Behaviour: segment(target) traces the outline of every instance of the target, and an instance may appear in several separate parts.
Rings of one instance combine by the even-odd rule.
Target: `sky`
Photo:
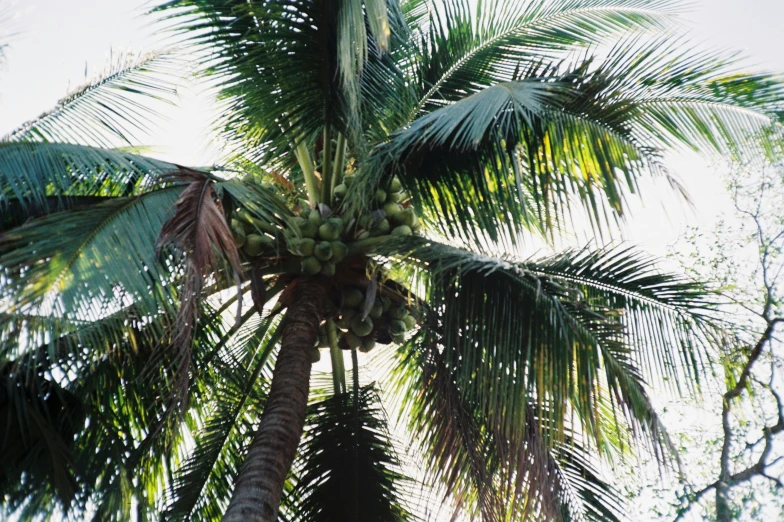
[[[141,0],[0,0],[0,32],[0,42],[10,43],[0,75],[0,136],[52,106],[71,89],[102,70],[110,57],[126,51],[151,51],[166,46],[165,38],[142,14],[151,3]],[[634,204],[633,217],[623,229],[623,238],[656,255],[666,255],[690,225],[710,230],[731,204],[719,174],[720,168],[690,154],[674,154],[668,157],[669,166],[683,181],[692,197],[693,207],[689,208],[666,191],[656,189],[643,205]],[[784,0],[696,0],[682,17],[685,35],[706,47],[740,51],[745,54],[750,67],[774,71],[784,71],[784,32],[780,29],[784,14]],[[169,115],[173,121],[150,138],[158,156],[186,165],[205,165],[215,159],[214,150],[210,145],[207,123],[211,108],[206,97],[189,95],[193,93],[184,87],[180,108]]]

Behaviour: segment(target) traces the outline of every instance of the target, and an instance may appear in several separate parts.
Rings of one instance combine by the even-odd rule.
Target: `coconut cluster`
[[[303,210],[289,221],[289,227],[283,230],[286,248],[292,255],[299,257],[302,274],[335,277],[338,264],[348,256],[350,243],[384,235],[405,236],[415,234],[422,226],[412,206],[409,194],[403,189],[399,179],[395,176],[386,187],[377,190],[368,206],[370,211],[358,219],[348,221],[323,204],[312,210],[305,202],[299,205]],[[417,321],[405,298],[379,283],[378,292],[370,297],[366,295],[368,286],[352,280],[351,284],[340,289],[342,296],[339,307],[333,303],[324,315],[334,318],[338,345],[343,350],[358,350],[367,354],[378,344],[402,343],[407,332],[416,326]],[[272,254],[280,243],[276,239],[281,231],[257,219],[245,209],[239,209],[232,215],[231,227],[235,239],[245,255],[252,258],[265,254]],[[330,347],[329,334],[325,323],[319,330],[319,338],[311,356],[314,362],[320,359],[319,348]],[[355,177],[348,174],[342,183],[335,188],[334,195],[339,207]]]
[[[335,322],[337,328],[338,346],[344,350],[356,349],[364,353],[370,352],[378,344],[403,343],[408,331],[415,327],[417,322],[412,310],[400,296],[394,300],[384,295],[376,296],[368,308],[366,291],[356,286],[345,286],[342,291],[342,305],[337,314]],[[319,336],[316,349],[329,347],[329,334],[325,323],[319,330]]]
[[[371,207],[374,211],[360,219],[359,224],[360,229],[356,239],[361,240],[382,235],[405,236],[415,234],[421,227],[421,223],[411,203],[409,194],[403,190],[400,180],[395,175],[390,182],[386,189],[377,189]],[[335,197],[339,202],[343,199],[354,180],[354,176],[346,176],[343,184],[338,185],[334,192]]]
[[[242,249],[243,253],[249,257],[256,257],[260,255],[265,251],[269,251],[274,248],[275,242],[272,237],[264,233],[265,224],[255,218],[245,209],[241,209],[236,212],[231,220],[231,226],[232,234],[238,247]]]
[[[348,247],[342,240],[345,227],[344,220],[340,217],[323,217],[319,209],[312,209],[302,213],[291,221],[294,230],[288,229],[285,235],[288,249],[292,254],[302,257],[301,264],[302,272],[309,275],[320,274],[329,277],[335,276],[336,264],[343,260],[348,254]]]

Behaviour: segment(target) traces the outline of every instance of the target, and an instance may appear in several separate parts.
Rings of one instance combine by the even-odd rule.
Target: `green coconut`
[[[385,296],[380,296],[380,301],[382,305],[383,312],[388,312],[391,307],[392,302],[389,298]]]
[[[368,229],[372,228],[375,224],[375,220],[372,215],[364,215],[359,218],[358,224],[359,222],[360,227],[367,229]]]
[[[314,256],[321,261],[327,261],[331,259],[333,255],[332,247],[329,241],[319,241],[315,246],[313,252]]]
[[[300,255],[304,256],[308,256],[313,255],[314,250],[316,243],[314,239],[310,238],[303,238],[300,242],[299,247],[300,251]]]
[[[331,219],[321,225],[318,230],[318,234],[321,239],[327,241],[334,241],[339,239],[341,234],[341,227],[332,222]]]
[[[344,178],[343,182],[347,187],[351,187],[356,177],[352,174],[346,174]]]
[[[356,239],[358,240],[356,241],[361,241],[367,239],[371,237],[371,232],[369,231],[364,231],[358,235]]]
[[[360,352],[367,353],[371,351],[375,346],[375,340],[369,337],[366,337],[361,340],[361,344],[358,348]]]
[[[349,308],[354,308],[359,307],[363,303],[365,298],[364,293],[360,289],[353,287],[346,287],[344,291],[343,297],[344,307]]]
[[[416,326],[417,322],[415,317],[411,315],[406,315],[402,319],[406,326],[409,330],[414,328]]]
[[[397,344],[401,344],[405,342],[405,336],[404,332],[399,334],[391,334],[392,341]]]
[[[349,251],[348,246],[344,243],[340,241],[335,241],[331,243],[333,254],[333,262],[337,263],[343,260],[347,256]]]
[[[399,306],[394,306],[390,308],[389,313],[390,318],[394,319],[398,319],[402,320],[408,313],[407,309],[403,306],[397,305]]]
[[[388,219],[385,218],[378,222],[371,232],[374,235],[382,235],[387,233],[391,230],[391,226]]]
[[[271,240],[265,236],[257,234],[247,234],[243,250],[248,256],[253,257],[260,255],[266,246],[271,245]]]
[[[387,199],[387,192],[382,189],[378,189],[376,192],[375,197],[376,202],[380,205],[384,203]]]
[[[397,214],[401,212],[402,208],[398,203],[392,202],[388,202],[383,205],[383,209],[387,216],[394,218]]]
[[[396,219],[399,223],[411,227],[413,226],[417,218],[415,213],[412,208],[408,208],[403,210],[397,214]]]
[[[337,326],[343,330],[347,330],[351,327],[351,322],[356,315],[358,311],[351,309],[342,310],[341,317],[337,322]]]
[[[302,259],[301,266],[303,273],[310,275],[318,274],[321,270],[322,266],[320,261],[316,257],[312,256],[309,256]]]
[[[312,239],[317,237],[319,229],[319,225],[317,222],[307,219],[309,220],[305,220],[305,224],[300,228],[301,233],[303,237],[310,238]]]
[[[391,192],[399,192],[402,188],[402,184],[397,176],[394,176],[391,181],[390,184],[389,188]]]
[[[360,315],[356,315],[351,322],[351,331],[358,336],[363,337],[370,334],[373,329],[373,323],[370,318],[366,318],[362,320]]]
[[[334,263],[330,261],[323,264],[322,267],[321,274],[326,277],[333,277],[336,273],[336,267]]]
[[[405,322],[399,319],[395,319],[390,321],[389,326],[390,332],[393,334],[400,334],[405,333],[408,329]]]
[[[300,216],[296,216],[292,218],[291,218],[290,222],[292,226],[296,228],[301,230],[305,225],[306,227],[308,220],[304,217]]]
[[[334,188],[334,197],[339,200],[341,200],[346,197],[347,192],[347,188],[346,184],[341,183]]]
[[[319,226],[323,223],[323,222],[320,211],[317,209],[311,209],[309,213],[308,218],[309,221],[314,223]]]
[[[359,349],[362,345],[362,340],[351,332],[344,333],[344,338],[346,341],[347,346],[348,344],[349,349]]]
[[[321,354],[319,349],[318,348],[314,348],[311,352],[311,363],[315,364],[315,363],[319,362],[321,358]]]
[[[371,308],[368,314],[369,317],[373,319],[378,319],[382,316],[383,312],[383,305],[377,298],[371,307]]]
[[[407,195],[403,192],[394,192],[389,194],[388,199],[387,201],[397,203],[401,203],[399,202],[404,201],[404,196]]]
[[[409,236],[413,234],[412,230],[409,226],[405,225],[400,225],[392,230],[391,233],[392,236]]]

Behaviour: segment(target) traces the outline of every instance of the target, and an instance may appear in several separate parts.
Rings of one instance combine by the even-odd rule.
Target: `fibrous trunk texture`
[[[304,279],[298,282],[286,315],[281,346],[273,374],[270,392],[254,439],[237,480],[230,503],[223,518],[223,522],[273,522],[277,521],[283,485],[293,461],[301,437],[305,419],[308,397],[311,366],[311,352],[316,342],[324,304],[324,289],[315,281]]]

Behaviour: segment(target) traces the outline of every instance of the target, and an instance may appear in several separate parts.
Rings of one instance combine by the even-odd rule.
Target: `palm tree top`
[[[632,448],[648,448],[665,464],[677,457],[650,399],[651,385],[679,393],[697,393],[721,326],[710,287],[657,269],[655,261],[626,247],[588,248],[529,258],[489,252],[525,248],[524,232],[550,237],[583,219],[600,231],[625,216],[626,202],[646,175],[668,177],[663,152],[679,147],[715,154],[773,150],[781,140],[782,83],[779,76],[747,73],[735,59],[693,50],[670,33],[679,2],[665,0],[395,1],[365,0],[171,0],[151,9],[177,35],[193,66],[218,93],[224,109],[216,124],[227,152],[221,168],[190,168],[107,146],[132,141],[146,120],[145,104],[174,94],[166,78],[180,58],[164,53],[129,62],[61,101],[56,108],[7,135],[0,147],[0,375],[5,383],[0,403],[15,437],[0,479],[7,508],[29,518],[61,509],[77,516],[93,511],[97,520],[139,519],[240,520],[246,508],[263,520],[299,520],[415,520],[419,515],[397,437],[430,463],[423,480],[446,494],[445,510],[472,519],[621,520],[624,502],[599,471],[602,458],[620,463]],[[311,363],[329,353],[331,381],[310,383]],[[390,430],[384,405],[399,405],[402,429]],[[374,385],[360,370],[360,363],[385,368]]]

